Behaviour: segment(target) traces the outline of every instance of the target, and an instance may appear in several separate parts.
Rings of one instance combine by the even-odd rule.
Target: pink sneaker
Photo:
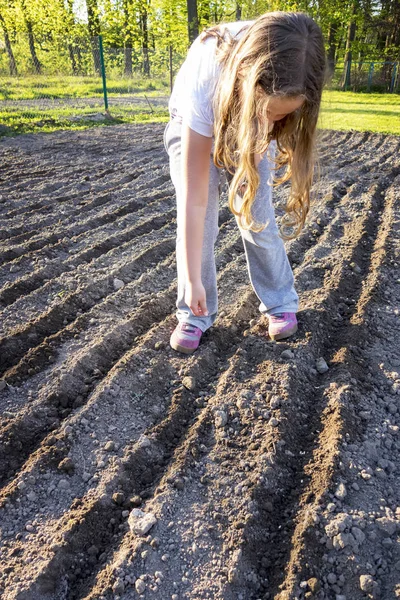
[[[287,312],[285,313],[279,313],[269,316],[269,326],[268,331],[269,335],[272,340],[278,340],[286,338],[290,336],[296,332],[298,328],[296,314],[294,313]]]
[[[189,323],[184,322],[180,322],[175,329],[170,338],[170,345],[174,350],[188,354],[194,352],[198,348],[203,331],[201,329]]]

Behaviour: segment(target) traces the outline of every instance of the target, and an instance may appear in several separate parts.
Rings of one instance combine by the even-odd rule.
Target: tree
[[[5,43],[6,51],[8,56],[9,62],[9,67],[10,75],[18,75],[17,67],[12,47],[8,30],[7,25],[2,13],[0,13],[0,25],[3,31]]]
[[[193,42],[199,34],[198,12],[197,9],[197,0],[187,0],[188,23],[188,27],[189,43]]]
[[[36,51],[35,40],[33,28],[33,22],[27,9],[25,0],[20,0],[20,3],[24,21],[28,35],[29,47],[33,65],[37,74],[40,74],[42,70],[42,65],[38,58]]]

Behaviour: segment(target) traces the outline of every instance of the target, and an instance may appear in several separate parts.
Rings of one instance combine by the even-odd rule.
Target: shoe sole
[[[188,348],[179,344],[176,342],[172,340],[170,340],[170,346],[176,351],[186,354],[190,354],[196,351],[198,347],[194,348]]]
[[[283,339],[285,339],[290,336],[297,332],[298,328],[297,324],[290,329],[284,332],[279,333],[274,335],[269,334],[269,336],[272,340],[277,341]]]

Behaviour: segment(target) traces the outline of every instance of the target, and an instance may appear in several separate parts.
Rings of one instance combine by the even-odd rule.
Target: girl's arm
[[[201,279],[202,250],[204,231],[204,224],[208,201],[210,158],[212,146],[212,138],[202,136],[191,129],[186,125],[182,125],[182,189],[184,204],[183,218],[184,254],[184,261],[188,286],[187,294],[191,297],[185,298],[193,313],[200,316],[207,311],[205,294]]]

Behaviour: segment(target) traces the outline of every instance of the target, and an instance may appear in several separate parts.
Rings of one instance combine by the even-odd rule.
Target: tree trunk
[[[346,47],[345,63],[344,84],[344,88],[347,89],[351,84],[351,72],[352,50],[352,44],[355,38],[356,28],[356,23],[355,18],[357,11],[359,1],[355,0],[353,4],[352,11],[352,17],[348,27]]]
[[[40,62],[37,56],[36,51],[34,37],[32,24],[30,20],[26,20],[26,25],[28,33],[29,46],[32,59],[35,70],[38,75],[42,72],[42,67]]]
[[[95,72],[100,75],[101,73],[101,69],[98,37],[100,34],[100,23],[98,11],[97,0],[86,0],[87,11],[88,17],[88,29],[91,40],[92,53],[94,62]]]
[[[148,27],[148,19],[147,0],[145,5],[143,3],[141,10],[140,19],[142,34],[142,41],[143,63],[143,72],[145,76],[150,76],[149,46]]]
[[[199,34],[197,4],[197,0],[187,0],[188,21],[188,25],[189,45],[193,42]]]
[[[332,77],[334,73],[335,66],[336,48],[336,38],[338,26],[337,22],[331,22],[329,26],[328,43],[327,61],[328,67],[329,76]]]
[[[42,69],[41,64],[37,56],[36,51],[33,30],[32,23],[27,13],[26,9],[25,0],[21,0],[21,7],[28,35],[29,47],[34,67],[37,74],[40,74]]]
[[[16,63],[11,44],[9,36],[7,27],[4,18],[0,13],[0,23],[3,30],[5,42],[6,49],[9,61],[9,66],[10,74],[15,76],[18,74],[17,69]]]
[[[242,16],[242,8],[241,3],[240,5],[238,1],[236,1],[236,5],[235,14],[236,21],[240,21]]]
[[[132,57],[132,37],[131,32],[129,26],[130,21],[129,16],[129,0],[124,0],[123,4],[124,18],[124,75],[128,77],[132,77],[133,72]]]
[[[210,4],[209,0],[208,0],[201,3],[201,11],[199,17],[199,28],[208,27],[210,24]]]
[[[73,46],[70,42],[68,45],[68,49],[69,55],[71,61],[72,71],[73,75],[76,75],[78,72],[77,63],[76,65],[74,50]]]
[[[66,12],[66,22],[65,29],[66,37],[70,39],[71,35],[74,30],[75,22],[73,8],[73,0],[68,0],[66,7],[63,0],[61,0],[61,6]],[[76,62],[74,49],[74,45],[70,42],[68,42],[68,51],[71,63],[72,71],[74,75],[78,74],[78,66]]]

